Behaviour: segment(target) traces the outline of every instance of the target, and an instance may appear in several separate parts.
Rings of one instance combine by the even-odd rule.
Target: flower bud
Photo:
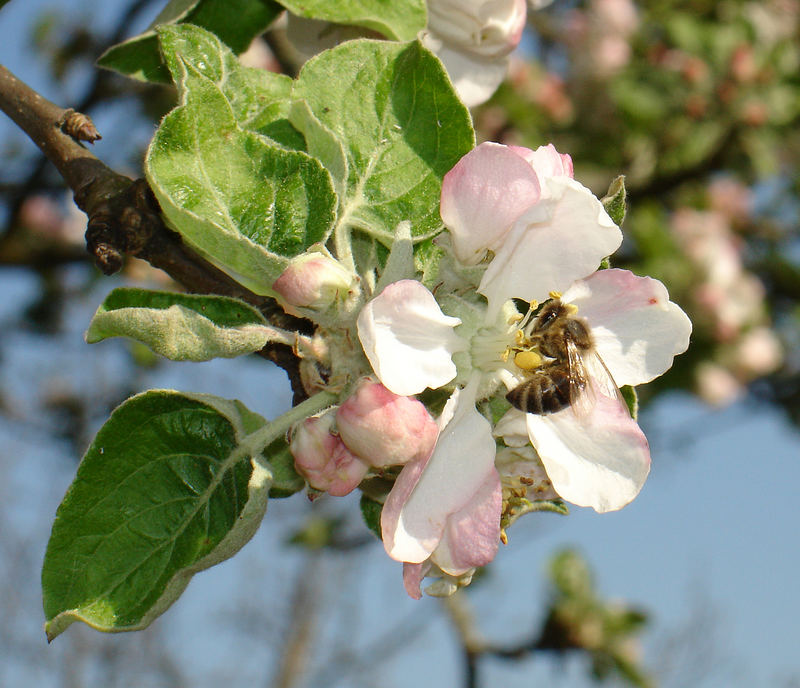
[[[489,57],[502,57],[511,52],[519,42],[525,25],[526,9],[524,0],[508,0],[488,2],[484,0],[428,0],[428,28],[443,39],[447,43],[478,55]]]
[[[289,265],[272,285],[273,290],[277,293],[282,303],[290,307],[309,308],[317,310],[324,310],[333,304],[338,297],[344,297],[353,287],[355,276],[335,260],[322,253],[308,252],[293,258]]]
[[[340,407],[336,416],[338,431],[347,448],[369,465],[376,467],[404,464],[413,458],[429,454],[432,450],[438,435],[437,424],[422,403],[411,397],[396,395],[379,383],[366,378],[356,390]]]
[[[344,496],[353,490],[365,476],[369,467],[350,452],[339,437],[331,432],[335,418],[332,412],[321,416],[307,418],[296,428],[290,446],[290,450],[295,460],[296,469],[305,477],[311,487],[321,491],[326,491],[335,496]]]

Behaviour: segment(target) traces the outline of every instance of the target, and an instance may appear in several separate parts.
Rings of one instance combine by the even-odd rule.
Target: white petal
[[[401,280],[386,287],[380,294],[365,305],[358,317],[358,334],[363,348],[376,374],[384,386],[396,394],[406,396],[417,394],[427,387],[435,389],[452,380],[456,375],[456,367],[452,360],[452,354],[464,348],[465,344],[452,330],[461,323],[460,319],[444,315],[434,297],[421,283],[414,280]]]
[[[465,392],[458,399],[453,418],[444,429],[430,458],[426,461],[411,462],[404,467],[387,499],[382,512],[381,521],[384,545],[389,556],[400,561],[420,563],[433,553],[442,538],[448,516],[459,511],[483,489],[491,474],[497,474],[494,464],[495,444],[488,421],[476,411],[474,392]]]
[[[590,417],[578,417],[571,407],[551,415],[527,414],[528,431],[531,441],[540,457],[555,490],[563,499],[580,506],[589,506],[600,512],[618,510],[634,499],[641,489],[649,472],[650,458],[648,443],[640,428],[616,399],[600,396]]]
[[[544,301],[551,291],[563,291],[576,280],[586,277],[596,270],[603,258],[614,252],[622,241],[621,231],[610,219],[599,200],[587,189],[567,176],[543,179],[543,196],[545,189],[549,198],[540,202],[518,220],[503,242],[485,273],[478,290],[489,299],[488,317],[492,317],[506,300],[516,297],[528,301]]]
[[[505,413],[495,425],[494,430],[495,436],[502,437],[506,446],[511,447],[520,447],[528,444],[529,440],[526,417],[525,413],[517,409],[512,407]]]
[[[494,93],[507,74],[509,61],[508,56],[486,57],[457,47],[440,40],[430,33],[422,34],[422,41],[425,46],[437,55],[444,65],[458,95],[467,107],[474,107],[487,101]]]
[[[692,327],[689,318],[677,305],[670,301],[666,288],[656,279],[637,276],[626,270],[611,269],[599,271],[574,285],[562,295],[563,300],[578,306],[578,314],[589,322],[597,351],[618,385],[635,385],[645,383],[662,374],[671,367],[674,356],[685,351],[688,347]]]

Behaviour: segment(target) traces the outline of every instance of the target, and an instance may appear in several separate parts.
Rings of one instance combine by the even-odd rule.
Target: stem
[[[271,422],[260,428],[243,439],[241,445],[242,451],[254,455],[260,454],[267,446],[279,436],[287,431],[295,423],[305,418],[313,415],[319,411],[333,404],[337,396],[329,392],[322,391],[309,398],[291,409]]]
[[[351,235],[350,228],[343,223],[341,221],[334,231],[334,238],[336,254],[337,259],[348,269],[354,273],[356,272],[355,263],[352,251]]]

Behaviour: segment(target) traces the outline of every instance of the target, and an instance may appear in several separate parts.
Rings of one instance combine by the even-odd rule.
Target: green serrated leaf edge
[[[143,629],[166,610],[180,595],[186,587],[194,574],[228,558],[237,552],[256,532],[266,511],[269,489],[272,479],[268,464],[260,454],[248,454],[242,451],[242,444],[238,445],[222,463],[214,478],[214,489],[221,481],[221,477],[238,462],[250,458],[253,469],[248,485],[248,499],[234,526],[210,554],[177,572],[167,584],[159,598],[137,624],[121,627],[104,627],[96,624],[77,609],[64,610],[45,622],[45,630],[49,643],[75,621],[82,621],[91,627],[104,632],[123,632]],[[211,395],[179,393],[169,390],[150,390],[127,400],[122,406],[151,393],[181,396],[207,405],[231,422],[237,440],[241,440],[246,433],[239,414],[238,402],[228,401]],[[95,445],[94,441],[87,452],[87,457]]]

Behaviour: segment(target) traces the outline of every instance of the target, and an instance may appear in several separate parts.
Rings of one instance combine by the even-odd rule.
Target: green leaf
[[[302,69],[294,90],[295,97],[304,100],[320,123],[342,143],[347,159],[346,178],[336,180],[345,191],[341,200],[340,221],[343,226],[356,228],[389,248],[392,244],[395,228],[403,219],[411,222],[413,239],[419,241],[434,235],[442,228],[439,207],[442,177],[475,145],[469,112],[456,94],[439,60],[416,41],[402,44],[357,39],[314,57]]]
[[[86,334],[86,342],[95,343],[110,337],[125,336],[146,344],[152,351],[172,360],[186,360],[203,361],[218,357],[229,358],[258,351],[268,342],[267,323],[259,311],[245,303],[229,297],[180,294],[121,287],[111,292],[95,313]]]
[[[360,500],[360,508],[364,522],[368,528],[378,539],[382,539],[381,520],[381,514],[383,506],[381,503],[371,498],[363,493]]]
[[[305,142],[300,132],[291,125],[288,119],[293,80],[287,76],[274,73],[267,70],[243,67],[230,49],[213,33],[189,24],[161,26],[158,33],[162,54],[183,99],[187,91],[191,93],[194,79],[206,79],[212,81],[227,99],[236,122],[241,128],[265,135],[284,146],[294,150],[305,150]]]
[[[425,0],[406,0],[399,2],[392,0],[340,0],[334,3],[327,0],[280,0],[281,4],[294,14],[303,17],[348,25],[353,25],[373,30],[390,39],[403,41],[412,39],[427,25],[427,13]]]
[[[142,81],[169,82],[169,75],[161,56],[155,30],[156,26],[175,25],[183,23],[195,24],[214,33],[237,54],[245,51],[254,37],[263,32],[283,9],[271,0],[172,0],[156,18],[146,32],[110,48],[97,61],[98,65]]]
[[[626,194],[625,179],[624,175],[620,175],[613,180],[610,185],[607,194],[601,200],[606,211],[612,220],[616,225],[621,226],[624,220],[626,212]]]
[[[41,573],[47,638],[52,640],[77,619],[103,632],[143,629],[178,597],[194,574],[231,556],[253,536],[263,517],[272,476],[261,454],[253,455],[240,443],[258,416],[243,413],[241,404],[203,395],[190,395],[169,391],[150,391],[130,399],[116,409],[98,433],[79,466],[76,477],[57,512]]]
[[[289,258],[302,252],[316,242],[324,242],[332,226],[337,201],[330,176],[317,160],[304,153],[280,148],[261,136],[242,129],[237,125],[231,105],[216,83],[181,61],[187,75],[182,79],[184,103],[165,116],[149,147],[145,163],[146,176],[168,221],[185,240],[222,269],[256,293],[272,295],[271,286],[286,266]]]

